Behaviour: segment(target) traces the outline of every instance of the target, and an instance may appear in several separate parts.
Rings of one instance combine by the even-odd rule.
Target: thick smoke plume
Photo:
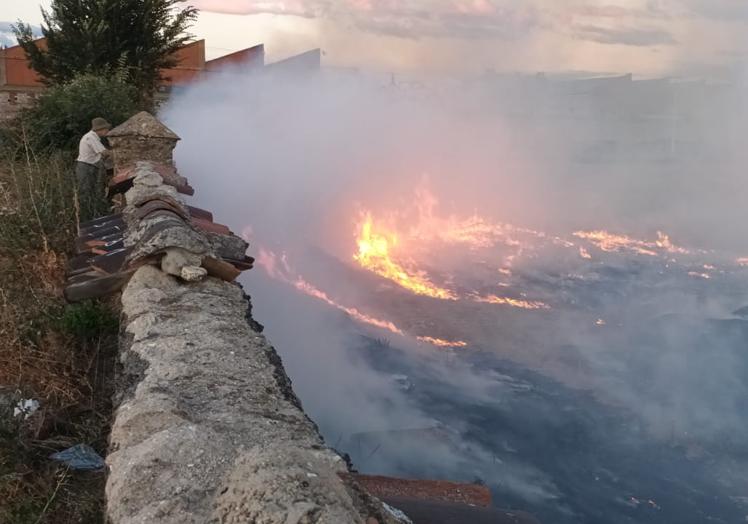
[[[260,267],[244,278],[258,317],[282,356],[305,407],[321,428],[329,444],[351,453],[357,465],[366,471],[484,479],[520,506],[554,505],[556,513],[572,520],[579,509],[563,502],[559,484],[539,464],[523,461],[497,428],[467,444],[468,423],[452,416],[449,428],[437,422],[436,409],[424,409],[425,391],[410,392],[409,378],[388,372],[382,361],[406,362],[435,389],[428,391],[434,403],[446,390],[477,410],[533,389],[531,378],[511,378],[452,352],[413,342],[424,326],[467,332],[471,343],[534,374],[549,377],[585,398],[562,409],[594,401],[626,412],[637,438],[624,441],[620,429],[600,420],[590,438],[626,447],[664,443],[703,451],[728,437],[733,444],[748,433],[743,415],[746,404],[745,323],[733,312],[748,304],[748,291],[736,260],[745,255],[745,154],[734,136],[746,136],[742,87],[704,84],[633,83],[622,79],[587,84],[536,77],[427,78],[405,80],[344,71],[292,75],[273,70],[259,74],[229,71],[174,96],[162,113],[168,124],[184,139],[175,156],[180,170],[196,186],[200,206],[216,210],[216,219],[246,234],[252,255],[271,252],[287,277],[279,282]],[[382,303],[381,281],[355,270],[356,233],[365,210],[391,219],[402,227],[415,227],[426,203],[414,192],[425,185],[438,200],[434,205],[445,216],[471,216],[543,231],[547,249],[523,249],[511,269],[528,292],[549,307],[490,316],[487,303],[465,307],[406,299],[410,309]],[[453,246],[434,252],[428,267],[456,274],[445,282],[474,283],[485,278],[470,247]],[[298,276],[314,275],[314,285],[351,308],[406,325],[406,337],[359,324],[351,315],[293,287]],[[637,253],[584,246],[574,232],[606,230],[651,240]],[[415,448],[400,440],[386,453],[367,440],[378,432],[427,429],[437,433],[431,445]],[[542,419],[551,426],[568,430],[568,413],[531,411],[524,403],[501,424]],[[659,120],[647,122],[634,113],[648,103]],[[622,508],[633,504],[623,496]]]

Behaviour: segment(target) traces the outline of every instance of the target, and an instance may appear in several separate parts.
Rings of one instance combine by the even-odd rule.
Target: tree
[[[47,84],[65,83],[82,73],[110,75],[114,71],[125,71],[129,82],[135,86],[142,100],[149,100],[162,79],[161,70],[178,64],[173,53],[192,37],[186,32],[197,17],[197,10],[190,6],[182,7],[183,0],[53,0],[50,11],[42,10],[42,32],[47,41],[44,49],[35,42],[30,25],[20,22],[13,28],[19,44],[25,51],[33,67],[42,77]]]

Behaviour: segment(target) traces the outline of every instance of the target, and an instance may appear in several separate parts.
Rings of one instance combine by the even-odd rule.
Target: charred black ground
[[[420,415],[419,422],[329,420],[327,411],[346,399],[326,399],[326,406],[301,384],[300,398],[332,444],[351,455],[354,465],[363,472],[418,478],[446,478],[489,485],[498,507],[530,511],[544,522],[579,524],[739,522],[748,514],[744,491],[748,480],[743,472],[748,426],[740,415],[748,406],[743,385],[748,378],[748,323],[737,306],[746,295],[745,270],[730,261],[719,264],[620,252],[592,251],[593,261],[570,261],[558,256],[538,256],[516,267],[505,292],[543,300],[551,309],[533,311],[412,296],[398,287],[315,250],[305,253],[307,278],[343,301],[356,298],[364,311],[391,320],[411,334],[468,340],[468,348],[446,350],[421,344],[417,349],[400,337],[363,329],[339,312],[322,313],[323,323],[360,336],[348,346],[346,359],[390,384],[361,400],[361,411],[376,405],[383,411],[404,406]],[[282,305],[297,319],[320,306],[319,301],[275,282],[258,293],[262,319]],[[453,279],[454,285],[480,286],[486,272],[467,261]],[[283,354],[292,378],[316,372],[308,367],[298,368],[297,356]],[[694,271],[703,266],[710,268],[708,278]],[[317,267],[336,268],[335,272],[314,273]],[[277,327],[272,320],[267,325],[272,336]],[[320,362],[335,369],[339,363]],[[719,257],[701,252],[697,257]]]

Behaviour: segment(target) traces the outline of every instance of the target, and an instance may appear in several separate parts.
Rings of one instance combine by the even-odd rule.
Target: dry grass
[[[104,474],[71,471],[49,459],[49,454],[78,443],[89,444],[103,454],[106,448],[109,427],[113,358],[116,347],[116,318],[110,305],[98,303],[76,308],[65,304],[62,294],[67,253],[72,247],[76,229],[78,210],[74,193],[70,159],[62,155],[40,160],[29,154],[23,162],[3,162],[0,171],[0,397],[37,399],[42,407],[26,420],[16,416],[7,427],[0,415],[0,523],[103,523],[103,496]]]

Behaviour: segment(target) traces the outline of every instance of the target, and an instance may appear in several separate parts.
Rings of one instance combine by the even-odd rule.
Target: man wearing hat
[[[76,164],[76,174],[80,199],[87,203],[91,203],[93,199],[102,163],[102,159],[109,156],[109,151],[104,145],[101,140],[108,132],[111,126],[104,118],[97,117],[92,120],[92,129],[81,138],[79,145],[79,153]]]

